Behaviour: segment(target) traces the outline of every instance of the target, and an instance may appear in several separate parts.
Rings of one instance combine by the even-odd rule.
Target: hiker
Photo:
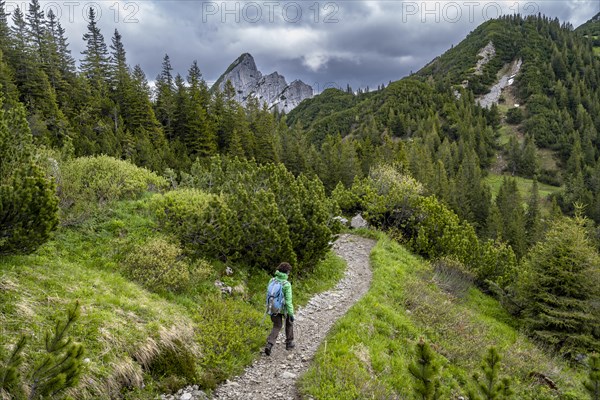
[[[269,313],[273,323],[273,327],[271,332],[267,339],[267,344],[265,348],[265,354],[269,356],[274,345],[283,323],[283,319],[285,319],[286,350],[291,350],[295,347],[293,333],[294,311],[292,300],[292,289],[291,284],[288,280],[288,275],[291,270],[291,265],[286,262],[282,262],[278,267],[274,277],[270,281],[267,290],[267,313]]]

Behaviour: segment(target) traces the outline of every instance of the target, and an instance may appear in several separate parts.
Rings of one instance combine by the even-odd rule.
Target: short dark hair
[[[290,272],[292,268],[290,264],[286,262],[281,262],[283,263],[280,263],[277,269],[279,271],[286,274]]]

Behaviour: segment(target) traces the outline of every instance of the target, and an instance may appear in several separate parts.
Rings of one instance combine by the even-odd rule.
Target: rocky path
[[[334,245],[334,251],[347,262],[347,269],[344,277],[334,289],[320,294],[312,298],[306,306],[296,310],[295,333],[296,348],[292,351],[286,351],[284,341],[284,328],[270,357],[263,355],[256,361],[240,376],[217,388],[214,394],[215,399],[265,400],[278,399],[299,399],[296,389],[297,378],[308,369],[319,345],[336,320],[345,314],[351,306],[365,294],[369,287],[372,274],[369,264],[369,254],[376,241],[350,235],[341,235]]]

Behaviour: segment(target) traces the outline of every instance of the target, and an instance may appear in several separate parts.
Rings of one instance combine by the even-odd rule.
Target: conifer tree
[[[527,233],[527,238],[528,246],[532,246],[541,239],[543,232],[540,203],[538,184],[537,178],[534,178],[530,196],[527,205],[527,209],[525,217],[525,226]]]
[[[586,390],[589,394],[591,400],[600,400],[600,357],[597,353],[589,357],[589,371],[588,380],[584,381],[584,386]]]
[[[117,103],[122,102],[125,96],[126,86],[128,82],[130,73],[126,58],[126,52],[122,40],[121,34],[115,29],[111,42],[112,42],[110,46],[111,52],[109,59],[110,80],[112,85],[112,91],[116,92],[117,98]]]
[[[46,398],[54,397],[65,390],[76,385],[83,371],[82,365],[84,350],[82,345],[74,343],[71,338],[67,337],[68,331],[79,316],[79,303],[76,303],[73,308],[68,310],[66,321],[57,320],[53,332],[46,332],[45,339],[45,353],[42,358],[34,366],[30,374],[29,391],[29,399]]]
[[[250,128],[253,134],[255,143],[254,154],[255,159],[260,163],[265,163],[278,162],[276,146],[275,142],[276,128],[274,116],[272,114],[267,108],[266,102],[264,103],[262,109],[255,108],[249,110],[254,115],[251,115],[251,119]]]
[[[0,3],[0,49],[4,54],[8,53],[11,45],[11,35],[10,28],[8,24],[8,18],[9,14],[6,11],[6,0],[1,0]]]
[[[334,189],[338,182],[342,182],[346,187],[350,187],[356,176],[361,176],[360,162],[357,155],[355,146],[353,140],[343,140],[338,133],[337,135],[332,135],[326,138],[321,150],[321,159],[325,169],[320,175],[326,189],[330,193]]]
[[[520,258],[525,254],[526,250],[525,215],[520,194],[517,185],[516,180],[512,178],[504,177],[503,181],[496,199],[496,204],[502,218],[502,229],[503,235],[502,239],[508,242],[514,250],[516,256]]]
[[[25,398],[21,385],[21,380],[20,369],[23,361],[22,352],[27,342],[26,337],[22,335],[8,356],[4,356],[2,347],[0,350],[0,398]]]
[[[439,391],[440,384],[439,379],[439,367],[435,359],[434,353],[424,339],[420,338],[419,342],[415,345],[415,360],[410,364],[408,368],[413,380],[413,384],[414,398],[420,400],[435,400],[440,398]]]
[[[533,137],[529,135],[525,136],[525,141],[521,156],[519,168],[519,172],[522,176],[530,178],[534,176],[538,172],[539,168],[539,164],[537,154],[537,149]]]
[[[15,345],[9,356],[0,358],[0,394],[2,398],[31,400],[56,398],[67,389],[76,386],[83,371],[82,364],[84,350],[82,345],[74,343],[67,335],[69,329],[79,316],[79,303],[77,302],[72,309],[67,309],[67,317],[65,321],[57,320],[53,332],[46,332],[44,339],[44,350],[42,355],[26,374],[22,374],[22,353],[28,341],[23,335]],[[0,357],[3,350],[0,347]],[[25,387],[28,393],[23,392]]]
[[[46,65],[48,61],[48,48],[46,40],[47,38],[46,29],[46,21],[44,17],[44,13],[38,0],[31,0],[26,18],[29,37],[34,52],[36,61],[42,65]]]
[[[58,202],[55,192],[54,184],[46,178],[44,173],[34,160],[34,151],[31,132],[26,120],[24,107],[19,104],[7,111],[2,110],[2,101],[0,97],[0,255],[28,253],[34,250],[48,239],[51,232],[58,225],[57,206]]]
[[[16,61],[16,58],[25,54],[29,54],[30,47],[29,44],[29,37],[26,20],[24,15],[21,9],[18,6],[12,14],[12,25],[10,28],[10,34],[12,37],[11,44],[12,46],[10,54],[14,57],[13,61]],[[21,54],[12,54],[17,52]]]
[[[173,69],[171,65],[169,55],[165,54],[162,65],[162,69],[156,80],[156,87],[155,91],[156,95],[155,108],[156,116],[158,120],[163,126],[165,135],[168,140],[174,140],[175,103],[174,99],[175,93],[175,83],[172,74]]]
[[[574,357],[578,354],[597,349],[600,344],[597,329],[600,319],[593,305],[599,300],[600,294],[597,286],[600,257],[588,237],[583,216],[572,218],[558,218],[546,233],[545,238],[532,248],[523,266],[521,279],[522,285],[521,292],[525,306],[524,313],[526,325],[533,337],[550,346],[566,356]]]
[[[89,80],[93,88],[97,90],[101,90],[105,87],[104,83],[108,76],[108,72],[109,58],[107,46],[96,20],[96,13],[93,7],[89,7],[88,18],[87,32],[83,35],[83,39],[86,43],[86,48],[82,53],[83,57],[81,61],[81,70]]]
[[[189,154],[193,157],[209,157],[217,153],[217,141],[215,127],[209,116],[208,112],[210,97],[206,83],[202,77],[197,61],[194,61],[188,72],[187,78],[189,87],[186,89],[188,94],[184,110],[186,114],[185,121],[185,143],[188,149]]]
[[[14,79],[20,94],[19,99],[27,109],[32,134],[38,143],[53,145],[59,143],[62,135],[61,128],[65,123],[64,118],[58,107],[56,100],[56,95],[50,84],[48,77],[42,68],[35,45],[30,39],[31,35],[29,27],[24,15],[18,7],[13,14],[13,26],[11,27],[12,45],[7,56],[7,61],[14,71]]]
[[[510,380],[507,378],[499,379],[501,357],[495,347],[490,347],[481,365],[483,376],[479,376],[478,374],[474,374],[473,379],[474,379],[473,386],[469,391],[469,400],[507,400],[511,399],[513,393],[510,384]]]
[[[68,47],[68,43],[65,34],[65,30],[61,25],[51,8],[47,14],[45,43],[47,47],[47,57],[44,66],[44,70],[55,93],[58,105],[63,114],[68,118],[75,113],[76,79],[75,62]],[[81,90],[79,87],[77,91]]]
[[[12,70],[4,60],[4,55],[0,50],[0,95],[3,95],[6,105],[10,106],[14,105],[18,101],[19,95],[16,85],[14,83],[14,74]]]
[[[522,157],[520,145],[516,137],[512,135],[509,140],[508,147],[508,152],[507,156],[508,160],[508,165],[507,167],[509,172],[513,175],[517,173],[521,164],[521,159]]]
[[[48,20],[48,30],[54,44],[54,48],[52,52],[57,58],[57,66],[64,79],[71,80],[74,78],[75,72],[75,60],[71,55],[71,51],[69,48],[69,44],[65,35],[65,30],[57,19],[52,9],[50,9],[47,16]]]

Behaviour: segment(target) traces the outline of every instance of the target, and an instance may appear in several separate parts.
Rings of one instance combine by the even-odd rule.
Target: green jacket
[[[294,315],[294,311],[292,297],[292,286],[288,279],[288,274],[278,271],[276,271],[275,275],[275,279],[282,283],[286,310],[286,314],[293,317]]]

